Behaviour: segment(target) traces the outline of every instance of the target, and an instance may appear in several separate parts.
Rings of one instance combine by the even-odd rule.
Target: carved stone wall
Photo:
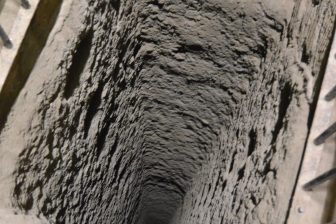
[[[1,112],[0,157],[0,208],[14,213],[8,220],[18,215],[40,218],[40,222],[59,223],[162,224],[284,223],[286,218],[316,99],[335,22],[336,4],[334,0],[315,1],[301,0],[274,1],[270,0],[164,0],[121,0],[104,0],[98,1],[64,0],[55,23],[30,75],[6,112]],[[24,61],[17,66],[25,67]]]

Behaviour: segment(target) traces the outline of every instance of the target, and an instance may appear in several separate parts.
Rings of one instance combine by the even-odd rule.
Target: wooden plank
[[[335,144],[335,135],[331,135],[327,140],[323,142],[319,139],[317,144],[313,141],[324,132],[336,121],[336,110],[335,99],[331,100],[336,84],[336,37],[335,35],[329,55],[328,61],[317,105],[313,122],[308,139],[303,162],[295,191],[289,216],[287,223],[292,224],[298,224],[302,223],[307,224],[329,223],[333,218],[334,203],[335,197],[332,189],[334,189],[334,182],[327,182],[322,184],[310,191],[307,191],[303,189],[304,184],[321,174],[335,167],[335,157],[336,153]]]
[[[2,4],[3,5],[0,12],[0,22],[1,30],[7,37],[9,33],[10,32],[13,25],[20,9],[20,5],[18,1],[8,0],[1,2],[0,5]],[[1,42],[0,40],[0,51],[3,47],[3,45],[8,45],[8,43],[4,43],[3,39]]]
[[[8,30],[10,26],[12,28],[8,31],[4,28],[10,38],[12,44],[11,48],[6,48],[4,47],[0,48],[0,66],[1,70],[0,77],[0,92],[6,79],[11,67],[15,57],[17,54],[23,39],[35,12],[39,2],[39,0],[29,0],[30,8],[19,7],[18,12],[10,15],[7,14],[11,12],[6,12],[6,4],[0,16],[0,24],[4,23],[8,25],[5,26]],[[14,22],[9,26],[6,22],[9,19]],[[5,1],[8,2],[15,2],[13,1]]]

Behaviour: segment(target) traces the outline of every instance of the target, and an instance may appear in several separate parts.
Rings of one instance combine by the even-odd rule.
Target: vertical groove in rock
[[[75,88],[79,87],[80,79],[80,75],[82,74],[85,67],[88,59],[90,55],[91,45],[92,47],[92,41],[93,35],[92,30],[90,30],[83,34],[75,48],[74,51],[72,58],[71,63],[69,66],[68,71],[66,83],[64,90],[64,95],[67,100],[72,95],[73,95]],[[89,109],[88,114],[93,109]]]

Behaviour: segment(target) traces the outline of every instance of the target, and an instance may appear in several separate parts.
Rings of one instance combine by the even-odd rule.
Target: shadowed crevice
[[[93,35],[93,31],[89,30],[84,36],[81,40],[80,38],[78,45],[75,48],[74,53],[72,57],[73,59],[71,63],[70,67],[67,73],[66,84],[65,88],[64,89],[64,96],[67,100],[68,99],[72,96],[76,88],[79,86],[80,82],[80,77],[83,72],[84,69],[89,58],[92,44]]]

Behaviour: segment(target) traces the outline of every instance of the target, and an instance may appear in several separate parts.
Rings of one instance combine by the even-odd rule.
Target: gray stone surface
[[[56,23],[34,68],[8,114],[0,114],[7,119],[1,124],[0,145],[0,187],[1,193],[0,208],[9,209],[53,223],[169,224],[272,223],[277,224],[285,221],[314,105],[314,101],[323,72],[323,64],[335,22],[336,2],[332,0],[317,1],[225,0],[186,0],[182,1],[168,0],[138,1],[122,0],[96,1],[64,0]]]

